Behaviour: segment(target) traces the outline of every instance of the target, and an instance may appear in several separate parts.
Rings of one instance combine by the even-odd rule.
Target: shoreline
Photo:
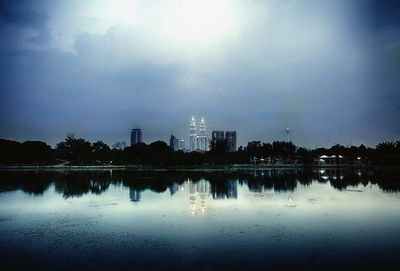
[[[212,170],[216,171],[231,170],[260,170],[283,169],[311,169],[315,168],[328,169],[360,169],[383,168],[395,168],[400,169],[400,166],[362,166],[340,165],[300,165],[292,164],[270,165],[259,165],[255,166],[251,164],[234,164],[232,165],[216,165],[212,166],[208,165],[183,166],[165,166],[131,165],[80,165],[71,166],[63,165],[0,165],[0,170],[64,170],[69,171],[80,170],[84,171],[99,170],[128,170],[135,171],[158,170],[183,170],[208,171]]]

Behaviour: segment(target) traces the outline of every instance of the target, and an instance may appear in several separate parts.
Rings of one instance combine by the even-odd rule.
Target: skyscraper
[[[229,152],[233,152],[237,150],[237,136],[236,131],[226,131],[225,136],[226,142],[227,140],[228,150]]]
[[[207,151],[208,149],[208,139],[206,131],[206,125],[204,119],[205,118],[202,118],[200,124],[200,129],[199,133],[197,137],[197,148],[198,150]]]
[[[114,149],[123,150],[126,146],[126,142],[124,141],[117,141],[116,143],[112,145],[112,149]]]
[[[136,144],[144,142],[142,140],[142,130],[140,128],[136,128],[131,130],[131,146],[134,146]]]
[[[179,150],[181,150],[185,151],[186,147],[185,144],[185,140],[183,139],[181,139],[179,143]]]
[[[179,150],[179,139],[175,137],[175,136],[171,134],[170,141],[170,148],[175,151]]]
[[[213,131],[212,132],[212,141],[220,141],[224,140],[224,131],[222,130],[215,130]]]
[[[191,125],[190,125],[189,142],[189,147],[190,151],[195,151],[196,149],[196,125],[194,116],[192,116]]]

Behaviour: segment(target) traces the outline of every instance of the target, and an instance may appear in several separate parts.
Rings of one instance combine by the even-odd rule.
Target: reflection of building
[[[213,199],[236,199],[237,197],[237,180],[230,180],[232,181],[217,182],[213,182],[211,186],[211,191]]]
[[[238,194],[237,189],[238,180],[211,182],[202,179],[197,182],[193,182],[189,180],[188,185],[189,185],[190,199],[190,207],[192,215],[201,214],[205,213],[206,204],[206,200],[210,195],[214,199],[237,199]]]
[[[231,152],[233,152],[237,150],[237,136],[236,131],[226,131],[225,136],[226,142],[227,140],[228,150]]]
[[[174,184],[169,185],[169,188],[168,186],[170,193],[171,197],[172,196],[177,192],[183,190],[184,190],[184,189],[183,185],[179,185],[176,183],[172,183]]]
[[[170,148],[174,151],[180,150],[179,149],[179,139],[175,137],[175,136],[171,134],[170,141]]]
[[[204,214],[205,212],[205,203],[206,199],[210,194],[211,189],[210,188],[210,183],[204,179],[199,180],[201,181],[195,182],[189,181],[190,202],[190,206],[192,215],[198,214],[199,213]]]
[[[142,130],[138,128],[136,128],[131,130],[131,146],[135,146],[133,145],[143,142],[142,135]]]
[[[129,193],[130,200],[133,202],[139,202],[141,198],[141,192],[137,190],[133,189],[135,188],[130,188]]]
[[[234,181],[229,181],[227,187],[228,187],[227,192],[227,199],[237,199],[237,182],[236,180]]]

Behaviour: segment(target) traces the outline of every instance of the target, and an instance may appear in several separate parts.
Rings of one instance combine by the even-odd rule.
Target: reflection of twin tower
[[[206,128],[206,124],[205,123],[204,118],[201,118],[200,127],[199,133],[197,135],[196,122],[194,116],[193,116],[191,121],[189,139],[189,145],[190,151],[200,150],[205,151],[209,150],[208,149],[209,144],[209,140],[207,136]]]
[[[205,213],[205,205],[206,199],[211,193],[211,188],[210,183],[203,179],[199,180],[201,181],[195,182],[189,181],[190,203],[191,214],[194,215],[201,211],[201,215]]]

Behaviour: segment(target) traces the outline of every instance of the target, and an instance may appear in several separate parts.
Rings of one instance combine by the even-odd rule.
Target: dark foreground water
[[[400,176],[394,173],[328,170],[315,169],[306,171],[286,170],[235,172],[169,172],[163,171],[141,172],[118,171],[28,172],[0,171],[0,270],[7,270],[185,270],[290,270],[400,270]]]

